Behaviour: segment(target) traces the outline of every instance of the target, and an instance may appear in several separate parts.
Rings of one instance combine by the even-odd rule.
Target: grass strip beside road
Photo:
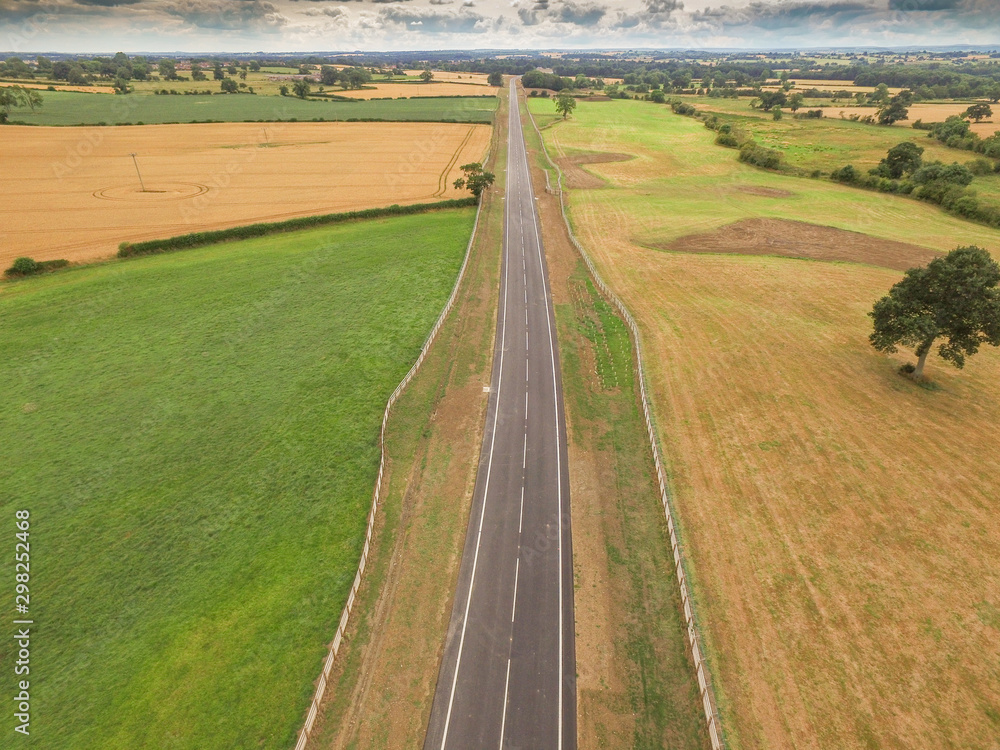
[[[489,168],[498,173],[495,186],[485,193],[478,234],[456,304],[419,371],[397,403],[388,423],[386,498],[378,518],[370,560],[342,650],[331,674],[327,695],[309,746],[313,749],[384,748],[407,750],[422,745],[430,712],[466,534],[488,398],[483,389],[490,381],[498,299],[505,173],[494,165],[506,163],[506,94],[502,93],[494,131]]]
[[[710,745],[686,637],[686,629],[673,565],[671,548],[640,403],[631,342],[624,322],[596,290],[579,255],[569,240],[557,195],[545,192],[545,160],[534,128],[526,120],[524,129],[530,153],[557,322],[568,433],[573,527],[576,624],[578,744],[582,750],[671,747],[702,750]]]

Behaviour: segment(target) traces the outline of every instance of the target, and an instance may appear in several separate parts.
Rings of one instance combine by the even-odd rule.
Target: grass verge
[[[497,184],[485,194],[479,230],[457,303],[418,374],[400,400],[390,420],[387,450],[390,462],[385,503],[380,515],[370,565],[359,595],[345,645],[332,672],[328,692],[309,748],[413,748],[422,745],[430,712],[464,544],[488,396],[481,387],[489,385],[498,296],[503,215],[504,172],[497,169]],[[503,92],[493,134],[492,165],[506,163],[506,96]]]
[[[686,640],[686,630],[673,567],[670,544],[639,401],[631,344],[625,324],[597,292],[567,234],[557,195],[544,192],[546,165],[533,127],[526,121],[524,129],[533,160],[532,166],[559,334],[560,356],[568,429],[573,526],[576,623],[578,739],[579,748],[708,748],[708,738]]]

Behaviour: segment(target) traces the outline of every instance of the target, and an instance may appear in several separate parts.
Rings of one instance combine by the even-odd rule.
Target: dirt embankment
[[[797,221],[759,218],[742,220],[709,232],[694,234],[681,237],[661,247],[668,250],[695,253],[766,255],[825,261],[846,261],[901,270],[923,265],[940,255],[937,251],[910,244],[876,238],[869,235]]]
[[[601,187],[605,186],[605,181],[583,168],[584,165],[592,164],[618,162],[631,160],[635,157],[631,154],[617,153],[594,153],[560,157],[555,159],[564,174],[564,185],[568,188],[584,189]]]

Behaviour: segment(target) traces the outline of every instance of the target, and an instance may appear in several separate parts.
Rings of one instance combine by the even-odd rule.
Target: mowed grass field
[[[340,121],[352,119],[368,119],[398,121],[443,121],[490,123],[496,104],[495,98],[472,95],[486,93],[477,87],[468,86],[469,96],[355,102],[241,94],[231,95],[169,95],[133,94],[125,96],[67,92],[43,92],[43,106],[34,112],[18,109],[11,113],[10,121],[34,125],[66,126],[71,125],[159,124],[215,121],[222,122],[312,120]],[[218,83],[197,82],[197,90],[218,89]],[[340,94],[339,88],[330,91]]]
[[[993,748],[1000,733],[1000,554],[1000,462],[995,445],[1000,413],[1000,352],[988,347],[958,371],[933,358],[928,371],[934,387],[923,389],[895,373],[912,353],[886,357],[870,348],[868,310],[902,274],[881,266],[880,242],[857,243],[857,262],[832,263],[779,257],[666,251],[683,245],[682,237],[746,219],[791,219],[861,232],[942,252],[969,243],[1000,251],[1000,233],[952,218],[919,202],[844,188],[827,182],[781,176],[742,166],[699,122],[641,102],[580,103],[572,119],[544,131],[555,156],[605,152],[632,154],[635,159],[584,167],[607,181],[603,188],[570,191],[571,217],[578,235],[637,318],[643,333],[659,431],[669,465],[684,543],[730,747],[881,748]],[[773,241],[795,244],[795,224],[786,227]],[[532,110],[546,112],[552,103],[532,101]]]
[[[6,285],[0,289],[0,482],[0,511],[8,519],[20,508],[31,512],[32,729],[17,745],[55,750],[290,748],[301,723],[357,567],[378,464],[378,433],[385,401],[414,360],[455,281],[475,215],[466,209],[330,227],[90,267]],[[3,692],[15,695],[12,668],[0,678]],[[13,641],[3,639],[0,660],[12,664]]]
[[[7,175],[0,185],[0,267],[7,268],[16,256],[86,261],[114,255],[120,241],[134,241],[308,215],[468,196],[452,186],[462,164],[482,160],[490,140],[490,126],[447,123],[232,123],[222,124],[141,126],[109,128],[37,128],[9,126],[0,131]],[[143,182],[139,181],[131,153],[136,153]]]

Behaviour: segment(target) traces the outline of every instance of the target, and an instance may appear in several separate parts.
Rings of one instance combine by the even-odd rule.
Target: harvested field
[[[433,71],[433,82],[439,82],[460,83],[467,85],[489,86],[487,74],[463,72]],[[405,70],[406,74],[410,76],[418,76],[424,71],[420,70]]]
[[[431,82],[394,83],[390,82],[384,83],[376,81],[372,83],[376,88],[367,88],[355,90],[331,90],[338,96],[359,99],[385,98],[442,97],[495,96],[497,91],[495,87],[480,86],[469,83]]]
[[[912,127],[912,123],[917,120],[922,120],[926,123],[935,122],[942,122],[951,116],[960,115],[967,110],[971,103],[919,103],[911,105],[909,109],[909,120],[894,124],[901,127]],[[989,136],[1000,130],[1000,105],[992,105],[995,115],[991,120],[978,123],[970,122],[971,131],[984,138]]]
[[[88,93],[115,94],[114,88],[109,86],[77,86],[53,84],[56,91],[62,91]],[[21,83],[12,83],[8,82],[0,83],[0,88],[4,87],[19,86],[23,88],[41,90],[48,90],[50,84],[33,83],[28,81]]]
[[[906,243],[874,238],[864,234],[802,222],[777,219],[745,219],[713,231],[679,237],[662,248],[682,252],[757,255],[768,255],[811,260],[851,262],[902,270],[925,264],[942,253]]]
[[[588,164],[609,163],[627,161],[635,157],[630,154],[608,153],[602,152],[561,157],[556,160],[564,173],[567,187],[580,189],[601,187],[606,184],[605,180],[582,167]]]
[[[15,257],[26,255],[39,260],[62,258],[79,263],[113,255],[119,243],[314,214],[461,197],[451,184],[460,172],[459,165],[481,159],[489,142],[490,126],[440,123],[279,123],[264,125],[244,123],[67,129],[6,126],[2,157],[8,177],[0,183],[0,222],[4,236],[0,264],[5,269]],[[142,191],[130,153],[137,153],[146,191]]]
[[[699,123],[640,102],[581,103],[568,123],[544,132],[565,151],[604,150],[635,153],[605,190],[570,191],[570,212],[576,230],[610,284],[630,307],[642,331],[660,439],[669,463],[682,541],[730,749],[760,748],[978,748],[992,750],[1000,725],[1000,521],[1000,467],[995,448],[1000,411],[1000,350],[985,346],[960,372],[933,357],[927,368],[934,387],[922,388],[896,373],[912,352],[885,357],[868,344],[870,306],[901,277],[898,270],[848,263],[805,263],[780,257],[668,253],[649,248],[745,219],[799,219],[944,251],[964,243],[1000,250],[1000,232],[955,219],[915,201],[746,168]],[[759,185],[796,193],[783,201],[748,200],[734,189],[740,185]]]

